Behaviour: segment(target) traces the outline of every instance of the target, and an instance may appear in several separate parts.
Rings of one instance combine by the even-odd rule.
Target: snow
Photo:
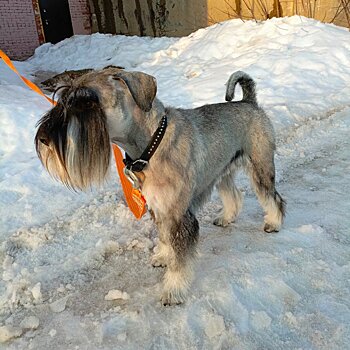
[[[23,329],[29,330],[32,329],[37,329],[40,323],[38,317],[34,316],[28,316],[30,317],[25,317],[20,323],[20,327]]]
[[[127,300],[131,297],[127,294],[129,293],[123,292],[122,291],[115,289],[117,290],[110,290],[107,294],[104,299],[107,300],[112,301],[110,300],[115,300],[119,299],[123,300]]]
[[[0,327],[0,343],[4,343],[8,341],[13,338],[18,337],[22,334],[22,330],[19,328],[14,327],[10,326],[2,326],[4,327]]]
[[[41,284],[39,281],[38,283],[34,285],[34,287],[29,290],[31,291],[34,301],[40,301],[42,299],[41,288]]]
[[[350,160],[350,34],[346,29],[296,16],[260,22],[233,20],[202,29],[184,38],[145,38],[107,35],[76,36],[54,45],[44,44],[30,60],[14,63],[21,73],[33,80],[38,71],[60,72],[71,69],[98,68],[113,64],[155,75],[158,83],[158,96],[164,103],[180,107],[195,107],[224,100],[226,81],[232,72],[243,69],[257,82],[258,100],[270,117],[276,129],[277,141],[276,161],[278,189],[287,201],[287,218],[282,230],[275,235],[265,235],[261,229],[263,214],[245,176],[240,176],[238,182],[245,195],[243,210],[237,222],[224,229],[215,227],[210,223],[221,206],[216,192],[198,216],[200,224],[199,260],[189,298],[184,305],[164,309],[159,302],[163,269],[153,269],[149,262],[158,238],[149,214],[137,222],[125,205],[115,169],[111,166],[109,181],[103,187],[84,194],[71,192],[48,176],[37,158],[33,143],[36,122],[49,107],[47,101],[24,86],[21,80],[0,61],[0,258],[2,267],[0,285],[0,341],[5,342],[8,349],[202,349],[347,349],[350,343],[350,249],[349,182]],[[123,297],[117,300],[104,300],[109,295]]]
[[[57,313],[59,313],[65,310],[67,301],[68,300],[68,296],[66,296],[62,298],[57,300],[49,305],[52,312]]]
[[[251,316],[251,324],[253,328],[257,331],[259,331],[263,329],[269,328],[271,323],[271,319],[265,311],[260,311],[258,312],[252,311]]]
[[[54,329],[52,329],[49,331],[49,335],[52,337],[54,337],[57,333],[58,332]]]

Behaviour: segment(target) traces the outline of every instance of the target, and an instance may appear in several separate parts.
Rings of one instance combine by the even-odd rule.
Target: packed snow
[[[165,104],[187,108],[224,101],[226,81],[233,71],[244,70],[257,82],[258,101],[274,123],[277,139],[277,189],[287,201],[287,217],[282,230],[276,234],[265,234],[262,230],[263,213],[243,174],[238,182],[245,196],[243,211],[235,223],[224,229],[213,226],[211,222],[221,205],[216,192],[198,216],[200,224],[199,260],[189,298],[184,305],[165,308],[159,301],[163,269],[153,269],[149,261],[157,241],[157,234],[149,214],[139,221],[134,219],[125,204],[115,168],[111,165],[110,178],[103,188],[76,194],[50,178],[38,160],[33,143],[36,122],[51,107],[46,100],[28,89],[16,75],[0,61],[0,255],[2,270],[0,285],[0,345],[10,349],[320,349],[350,349],[350,214],[350,144],[350,34],[348,30],[301,17],[296,16],[260,22],[233,20],[202,29],[184,38],[145,38],[107,35],[75,36],[55,45],[43,44],[31,59],[14,63],[22,74],[34,81],[44,72],[59,73],[65,70],[102,67],[113,64],[148,73],[158,78],[158,96]]]

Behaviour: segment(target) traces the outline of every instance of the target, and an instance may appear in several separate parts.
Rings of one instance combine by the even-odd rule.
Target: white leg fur
[[[165,273],[163,281],[163,291],[161,299],[163,305],[174,305],[183,303],[185,301],[188,291],[190,285],[192,280],[194,261],[188,261],[185,263],[187,264],[183,263],[175,268],[168,267]]]
[[[274,170],[264,173],[260,174],[255,171],[254,173],[253,167],[249,163],[248,170],[250,174],[251,182],[253,188],[257,196],[259,201],[265,212],[264,223],[264,232],[278,232],[282,226],[284,211],[284,202],[280,195],[276,192],[274,184],[269,175],[274,174]],[[270,169],[274,169],[273,162]],[[261,182],[265,184],[265,186],[261,186]]]
[[[237,188],[234,183],[233,176],[226,175],[221,181],[218,186],[218,189],[221,200],[222,200],[223,208],[218,217],[214,220],[214,224],[220,226],[224,227],[231,223],[235,221],[236,218],[241,210],[243,203],[243,197],[241,192]]]
[[[154,267],[163,267],[167,266],[170,256],[171,251],[171,247],[170,247],[159,240],[159,242],[155,250],[155,254],[152,256],[151,263]]]
[[[275,199],[270,196],[268,197],[260,195],[258,197],[261,204],[266,213],[264,220],[265,224],[264,229],[267,232],[279,231],[281,227],[283,219],[283,217]]]
[[[188,211],[183,216],[180,221],[168,220],[158,221],[159,237],[160,239],[157,252],[152,260],[155,264],[166,263],[167,267],[163,280],[163,290],[161,298],[162,305],[175,305],[184,302],[190,285],[192,280],[194,263],[196,259],[196,245],[199,227],[196,218]]]

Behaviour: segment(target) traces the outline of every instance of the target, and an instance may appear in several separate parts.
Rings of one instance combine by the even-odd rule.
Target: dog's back
[[[177,123],[181,123],[183,125],[177,129],[182,130],[191,129],[190,136],[193,140],[194,146],[196,149],[193,153],[193,161],[197,163],[197,173],[201,189],[210,184],[217,178],[218,178],[225,168],[230,165],[237,155],[249,157],[252,149],[252,145],[260,139],[267,143],[272,153],[274,150],[275,139],[273,127],[269,119],[263,110],[259,107],[256,99],[255,86],[253,79],[243,72],[238,71],[232,74],[227,83],[226,99],[228,102],[204,105],[193,109],[168,109],[169,116],[177,119]],[[231,102],[234,97],[235,88],[238,82],[241,86],[243,91],[243,100]]]

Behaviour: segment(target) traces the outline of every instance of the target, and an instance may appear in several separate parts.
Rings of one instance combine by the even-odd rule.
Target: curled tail
[[[243,92],[243,97],[242,101],[245,102],[250,102],[256,104],[257,104],[255,88],[255,83],[253,79],[247,74],[241,71],[237,71],[231,75],[227,83],[226,95],[225,97],[226,101],[231,101],[234,97],[235,88],[237,83],[239,83],[242,88]]]

